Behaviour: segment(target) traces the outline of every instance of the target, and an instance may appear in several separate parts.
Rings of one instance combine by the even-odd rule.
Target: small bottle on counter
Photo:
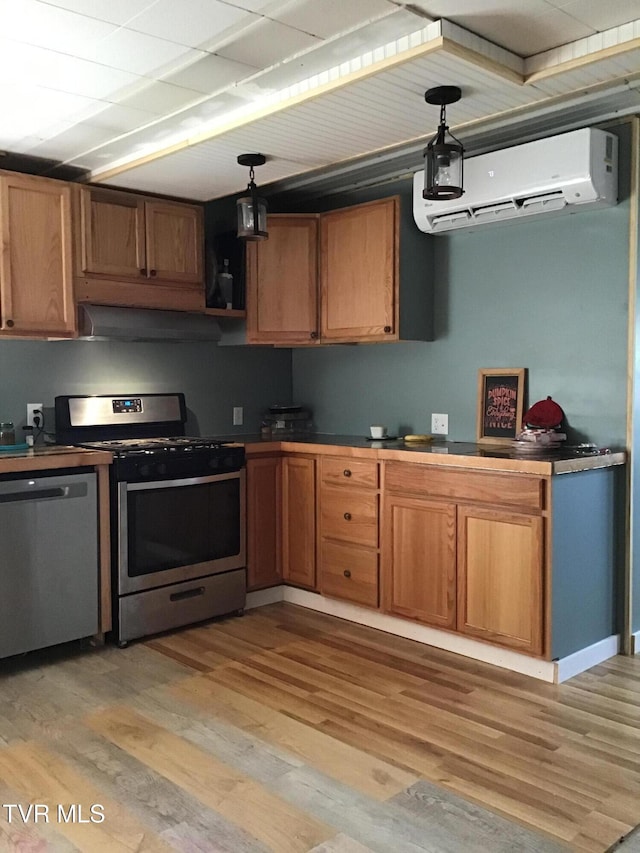
[[[15,445],[15,430],[13,422],[6,421],[4,422],[0,422],[0,445]]]
[[[31,425],[28,425],[23,427],[25,434],[25,442],[28,447],[33,447],[35,442],[33,428]]]

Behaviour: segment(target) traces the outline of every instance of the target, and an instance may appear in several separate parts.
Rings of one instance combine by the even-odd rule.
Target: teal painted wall
[[[255,431],[259,429],[262,412],[273,402],[289,402],[291,390],[290,351],[242,347],[223,347],[205,343],[183,344],[69,341],[65,342],[6,341],[0,341],[0,420],[12,419],[22,434],[27,402],[44,402],[47,419],[46,428],[53,429],[53,400],[59,394],[184,391],[189,412],[188,432],[204,435]],[[232,427],[232,410],[234,406],[244,406],[244,427]]]
[[[392,432],[430,432],[431,412],[449,413],[449,440],[476,440],[477,370],[481,367],[526,367],[528,372],[528,399],[530,403],[550,395],[565,409],[573,440],[612,446],[625,445],[628,298],[629,158],[628,131],[621,131],[620,203],[614,208],[532,220],[477,232],[433,238],[435,251],[434,269],[436,336],[435,342],[329,347],[293,350],[293,400],[311,405],[317,429],[324,432],[366,434],[370,423],[385,423]],[[340,198],[340,204],[357,203],[363,194]]]

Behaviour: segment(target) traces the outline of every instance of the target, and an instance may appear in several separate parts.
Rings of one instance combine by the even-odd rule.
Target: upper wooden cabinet
[[[413,224],[410,197],[393,196],[317,215],[272,215],[268,219],[269,240],[248,245],[247,342],[287,345],[302,344],[428,340],[433,339],[433,315],[431,271],[431,243]]]
[[[203,214],[200,206],[149,198],[96,187],[76,187],[76,238],[75,242],[76,294],[78,301],[180,310],[203,310],[205,305],[203,270]]]
[[[247,248],[247,342],[252,343],[312,343],[317,337],[317,246],[318,218],[314,215],[270,216],[268,221],[269,237],[266,241],[250,243]]]
[[[46,337],[71,337],[75,332],[75,312],[73,300],[71,208],[71,186],[64,182],[0,171],[0,336]]]
[[[324,214],[320,220],[321,339],[326,342],[361,341],[383,341],[388,338],[398,340],[398,327],[398,199],[391,198]]]

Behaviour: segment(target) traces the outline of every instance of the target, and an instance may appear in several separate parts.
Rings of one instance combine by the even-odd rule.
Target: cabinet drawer
[[[374,461],[352,459],[348,458],[337,458],[323,457],[322,462],[322,482],[328,485],[350,485],[355,487],[376,489],[378,485],[378,463]]]
[[[412,493],[424,496],[434,496],[463,501],[476,501],[488,504],[499,504],[530,509],[544,509],[544,481],[539,477],[496,473],[444,470],[439,467],[406,463],[387,463],[385,469],[385,491],[403,494]]]
[[[376,547],[378,543],[378,494],[330,487],[322,487],[321,492],[320,525],[322,538],[337,539],[353,543]]]
[[[321,593],[372,607],[378,607],[378,560],[377,553],[360,547],[336,543],[323,540],[320,551],[321,573]]]

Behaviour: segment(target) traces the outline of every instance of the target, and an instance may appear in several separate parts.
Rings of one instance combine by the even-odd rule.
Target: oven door
[[[201,477],[139,483],[119,483],[117,502],[118,526],[117,535],[118,593],[122,595],[245,567],[245,469],[231,473]]]

